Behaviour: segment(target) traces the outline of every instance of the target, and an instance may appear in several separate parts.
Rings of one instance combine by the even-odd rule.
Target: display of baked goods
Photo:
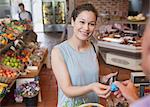
[[[141,13],[136,16],[129,16],[126,18],[130,21],[145,21],[146,19],[146,17]]]
[[[130,35],[126,36],[122,36],[118,34],[109,34],[111,35],[100,37],[100,35],[97,39],[100,41],[104,41],[108,42],[121,44],[130,46],[141,47],[142,37],[138,36],[128,36]]]

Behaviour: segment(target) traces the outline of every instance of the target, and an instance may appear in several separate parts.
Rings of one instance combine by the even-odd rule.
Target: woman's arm
[[[103,97],[107,97],[109,92],[109,87],[101,84],[99,83],[95,83],[84,86],[72,86],[72,85],[69,74],[67,70],[67,68],[63,58],[58,48],[54,48],[52,51],[51,55],[51,59],[52,67],[53,71],[58,83],[66,96],[71,97],[80,96],[92,91],[94,91],[98,96]]]

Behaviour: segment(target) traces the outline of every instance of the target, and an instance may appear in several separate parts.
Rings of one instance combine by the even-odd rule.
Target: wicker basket
[[[16,72],[17,74],[17,75],[13,77],[3,76],[5,75],[0,75],[0,82],[8,84],[12,82],[14,80],[19,76],[19,74],[17,70],[11,69],[5,66],[1,65],[0,64],[0,69],[9,69],[13,72]]]
[[[8,77],[0,76],[0,82],[9,84],[10,83],[17,78],[15,77],[16,78]]]
[[[85,103],[87,104],[83,104],[78,107],[93,107],[91,106],[98,107],[105,107],[97,103]]]

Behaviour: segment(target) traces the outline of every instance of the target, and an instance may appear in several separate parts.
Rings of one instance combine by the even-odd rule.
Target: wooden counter
[[[111,21],[110,22],[110,23],[114,23],[127,24],[134,24],[141,25],[145,25],[147,21],[146,20],[144,21],[135,21],[123,20],[113,20]]]

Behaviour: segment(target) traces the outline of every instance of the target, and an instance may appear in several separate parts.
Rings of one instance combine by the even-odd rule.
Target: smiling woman
[[[73,28],[73,33],[70,39],[67,40],[59,44],[54,47],[51,54],[51,58],[52,68],[58,83],[58,102],[57,107],[77,107],[82,104],[85,103],[98,103],[99,101],[99,97],[101,97],[105,98],[109,96],[110,92],[110,87],[106,85],[99,83],[99,66],[96,54],[91,43],[89,39],[92,35],[95,29],[96,25],[97,15],[98,17],[97,12],[92,4],[83,4],[79,6],[75,8],[75,9],[72,13],[71,24]],[[110,76],[104,76],[108,79],[112,77]],[[107,79],[102,79],[105,80]]]
[[[91,37],[92,34],[96,26],[96,17],[94,13],[90,11],[86,11],[82,12],[79,14],[77,19],[75,20],[74,21],[72,17],[72,26],[74,27],[74,31],[75,37],[82,40],[86,40],[90,37]],[[90,16],[92,17],[88,17],[87,14]]]

